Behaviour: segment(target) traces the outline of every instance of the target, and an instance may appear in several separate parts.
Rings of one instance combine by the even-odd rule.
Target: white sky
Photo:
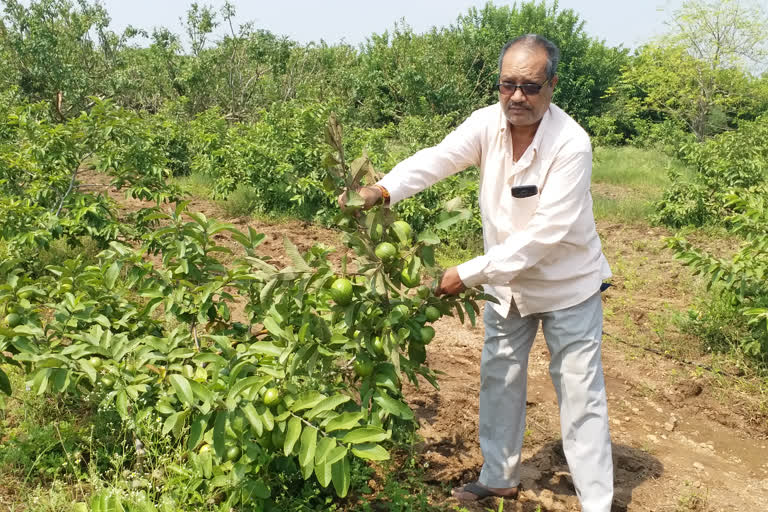
[[[256,28],[265,29],[303,43],[322,39],[331,44],[343,41],[355,45],[364,42],[366,37],[373,33],[380,33],[392,28],[394,23],[402,18],[419,34],[435,26],[441,27],[452,23],[471,6],[482,7],[486,0],[286,0],[281,1],[231,0],[236,7],[238,23],[253,21]],[[585,30],[590,36],[605,40],[610,45],[634,48],[665,30],[664,21],[669,19],[672,12],[682,4],[682,0],[559,0],[560,9],[570,8],[575,10],[585,22]],[[184,34],[179,18],[184,16],[192,0],[100,0],[112,17],[112,30],[120,31],[129,25],[150,30],[154,27],[164,26],[179,34]],[[199,4],[211,5],[218,9],[225,0],[199,0]],[[496,0],[495,5],[511,5],[515,2]]]

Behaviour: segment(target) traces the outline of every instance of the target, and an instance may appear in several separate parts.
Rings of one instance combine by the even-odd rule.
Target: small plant
[[[695,512],[707,510],[707,502],[708,500],[706,494],[703,496],[697,492],[691,492],[680,496],[678,500],[676,511],[681,512]]]

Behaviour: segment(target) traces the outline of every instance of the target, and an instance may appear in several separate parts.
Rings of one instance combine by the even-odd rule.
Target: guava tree
[[[338,218],[347,251],[334,264],[331,248],[315,245],[303,253],[286,238],[283,245],[290,264],[282,267],[259,252],[264,236],[251,229],[244,231],[189,210],[183,201],[171,211],[149,213],[144,220],[160,224],[134,245],[112,241],[93,263],[81,257],[51,265],[35,276],[25,272],[21,261],[10,259],[0,264],[0,355],[25,375],[26,384],[33,393],[62,393],[100,403],[101,409],[117,411],[135,448],[124,464],[140,472],[153,445],[170,435],[183,456],[164,469],[200,496],[214,495],[230,506],[260,507],[270,502],[283,473],[310,479],[344,497],[349,490],[351,459],[387,460],[389,443],[416,421],[401,392],[405,378],[419,386],[421,378],[436,385],[435,374],[426,364],[426,347],[436,334],[430,323],[449,313],[474,321],[479,310],[476,300],[489,298],[473,288],[456,297],[436,297],[432,288],[441,275],[433,254],[441,231],[468,215],[454,204],[448,205],[434,232],[417,233],[387,210],[358,212],[354,196]],[[366,157],[346,162],[339,125],[332,119],[325,134],[332,149],[326,161],[330,175],[325,185],[354,187],[364,176],[376,174]],[[178,488],[158,486],[151,500],[174,499]],[[0,392],[12,393],[6,374],[0,371]],[[90,506],[97,509],[105,495],[97,494]],[[201,507],[206,503],[187,501],[186,506]]]

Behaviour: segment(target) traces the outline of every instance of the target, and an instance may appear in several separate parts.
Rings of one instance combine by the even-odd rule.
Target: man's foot
[[[477,501],[489,497],[498,497],[516,499],[518,495],[518,487],[506,488],[490,488],[483,485],[478,482],[472,482],[456,488],[452,489],[452,496],[461,501]]]

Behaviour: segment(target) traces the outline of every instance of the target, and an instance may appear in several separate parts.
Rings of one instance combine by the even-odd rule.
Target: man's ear
[[[552,78],[551,83],[551,85],[553,90],[557,83],[559,78],[558,75],[556,75]]]

